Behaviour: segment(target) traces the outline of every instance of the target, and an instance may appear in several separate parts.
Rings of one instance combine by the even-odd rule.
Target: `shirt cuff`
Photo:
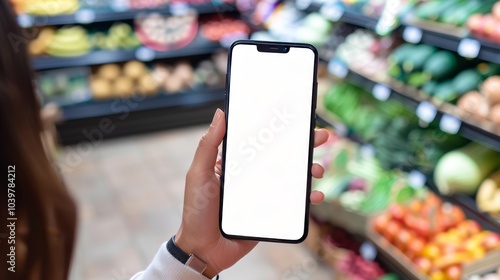
[[[138,273],[131,278],[131,280],[159,280],[168,279],[191,280],[210,280],[198,272],[183,264],[170,254],[166,248],[166,241],[160,248],[156,254],[153,260],[149,265],[146,270]]]

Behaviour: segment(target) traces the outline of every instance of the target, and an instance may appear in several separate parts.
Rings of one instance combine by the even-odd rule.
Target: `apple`
[[[487,251],[493,250],[496,249],[500,249],[500,234],[492,232],[490,232],[484,239],[482,243],[482,244]]]
[[[414,260],[414,264],[422,271],[426,274],[429,274],[432,266],[432,261],[427,258],[422,257],[418,257]]]
[[[460,265],[453,265],[448,267],[444,270],[446,277],[448,280],[459,280],[461,277],[462,273],[462,269]]]

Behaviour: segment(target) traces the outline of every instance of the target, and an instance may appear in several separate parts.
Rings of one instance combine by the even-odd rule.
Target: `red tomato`
[[[417,200],[414,200],[409,204],[408,209],[411,213],[416,214],[421,214],[423,206],[423,205],[422,201],[415,199]]]
[[[382,233],[382,234],[386,239],[392,243],[392,242],[394,239],[399,233],[401,229],[401,225],[395,221],[393,220],[392,220],[388,222],[387,226],[383,232]]]
[[[407,211],[402,205],[398,204],[394,204],[389,207],[389,213],[391,214],[392,218],[400,222],[403,222],[406,215],[406,211]]]
[[[406,250],[410,253],[416,256],[420,255],[422,253],[425,246],[425,243],[423,239],[418,237],[414,237],[409,243]]]
[[[432,266],[432,262],[428,258],[420,257],[419,257],[414,260],[414,264],[423,272],[426,274],[429,274]]]
[[[414,237],[412,233],[406,229],[402,228],[396,236],[395,235],[394,242],[395,246],[401,250],[403,252],[404,252],[412,239],[414,239]]]
[[[374,227],[375,231],[381,234],[385,231],[390,220],[389,214],[385,213],[384,214],[377,216],[374,221]]]

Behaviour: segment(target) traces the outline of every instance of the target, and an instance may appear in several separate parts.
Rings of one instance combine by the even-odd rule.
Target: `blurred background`
[[[262,243],[247,257],[222,275],[222,279],[367,279],[500,279],[500,2],[489,0],[430,0],[426,1],[406,0],[287,0],[12,0],[24,37],[9,39],[12,45],[27,44],[37,78],[35,82],[43,106],[44,142],[80,207],[78,235],[71,279],[127,279],[147,266],[161,244],[174,234],[180,222],[185,175],[197,145],[216,109],[224,107],[224,90],[228,47],[236,39],[305,42],[316,46],[320,54],[317,125],[330,130],[330,141],[315,151],[315,160],[326,167],[325,179],[314,181],[314,188],[326,193],[326,203],[312,208],[309,238],[301,245]]]

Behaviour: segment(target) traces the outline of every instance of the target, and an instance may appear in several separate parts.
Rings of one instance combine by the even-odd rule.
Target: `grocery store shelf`
[[[63,107],[63,120],[57,126],[62,145],[74,144],[84,141],[89,141],[97,134],[99,138],[105,139],[184,126],[201,123],[209,122],[216,108],[222,107],[224,103],[224,89],[198,89],[170,95],[160,94],[156,96],[141,98],[119,99],[104,101],[95,101]],[[109,126],[113,127],[112,131],[107,130]]]
[[[22,27],[41,26],[66,25],[73,24],[81,24],[102,22],[128,20],[132,20],[140,14],[154,12],[167,15],[173,15],[183,13],[188,9],[192,9],[196,10],[198,14],[223,13],[236,11],[236,7],[231,4],[215,4],[219,2],[210,1],[202,4],[174,4],[153,9],[143,9],[119,11],[112,10],[108,11],[95,11],[88,9],[83,9],[73,14],[52,16],[39,16],[21,15],[17,18]]]
[[[457,194],[457,195],[448,196],[442,195],[439,191],[432,178],[432,174],[426,174],[425,173],[418,171],[426,176],[426,186],[432,191],[441,197],[445,201],[452,203],[462,208],[467,217],[476,221],[485,229],[500,233],[500,221],[495,219],[488,214],[480,212],[477,207],[475,199],[470,196]],[[336,128],[340,125],[332,122],[329,117],[322,113],[317,113],[317,124],[323,127],[331,127]],[[323,211],[317,215],[327,220],[331,223],[338,226],[342,226],[345,222],[338,223],[338,214],[331,218],[327,218]],[[365,145],[368,144],[354,135],[348,133],[348,134],[341,136],[349,138],[352,141],[361,145]],[[338,207],[340,205],[335,204],[337,208],[336,212],[339,212]],[[320,209],[319,207],[310,208],[314,210]],[[355,234],[362,234],[359,230]],[[324,204],[328,205],[328,201]],[[346,229],[350,229],[348,226]]]
[[[160,59],[210,54],[222,48],[222,46],[218,43],[209,41],[201,37],[197,37],[194,41],[187,46],[180,49],[162,52],[154,51],[146,47],[140,47],[135,50],[101,50],[93,51],[81,56],[75,57],[36,57],[32,59],[32,65],[35,70],[44,70],[58,68],[65,68],[112,63],[124,62],[138,59],[145,62]]]
[[[416,90],[391,82],[378,82],[349,69],[346,78],[346,80],[363,88],[368,92],[373,92],[375,86],[382,85],[389,88],[390,92],[390,98],[398,100],[407,106],[407,108],[418,115],[419,107],[423,107],[425,105],[436,111],[436,114],[432,121],[435,122],[442,122],[444,115],[448,120],[451,116],[454,120],[458,120],[459,128],[457,132],[469,140],[480,143],[491,149],[500,152],[500,134],[490,131],[485,128],[482,128],[458,116],[454,106],[447,106],[447,104],[434,104],[433,101],[421,98],[416,94]],[[415,93],[410,95],[411,92]]]
[[[82,103],[63,107],[63,120],[66,121],[97,117],[102,117],[116,114],[121,115],[127,111],[131,112],[158,109],[167,109],[171,107],[186,106],[194,106],[211,102],[224,100],[224,89],[204,89],[202,90],[190,90],[182,93],[170,94],[161,93],[155,96],[149,97],[138,97],[127,99],[115,99],[103,101],[90,101],[87,103]]]
[[[500,64],[500,44],[491,43],[468,35],[464,37],[431,30],[414,25],[404,20],[395,31],[401,35],[405,40],[410,39],[410,43],[423,43],[451,51],[455,52],[459,52],[459,47],[464,39],[470,39],[479,45],[479,50],[477,54],[477,58],[487,61]],[[346,9],[338,20],[339,22],[343,22],[372,30],[375,30],[379,19],[364,15],[358,12]],[[315,6],[307,10],[309,11],[320,11],[320,6]],[[412,35],[407,37],[404,33],[407,28],[411,30]],[[463,51],[467,52],[468,50]]]

